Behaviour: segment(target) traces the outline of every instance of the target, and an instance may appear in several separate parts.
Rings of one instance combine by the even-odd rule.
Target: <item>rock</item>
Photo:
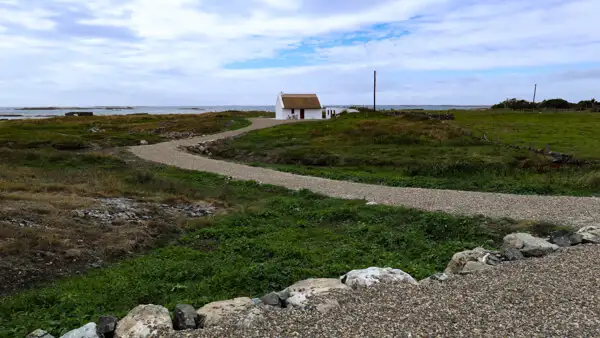
[[[251,299],[246,297],[240,297],[234,299],[214,302],[207,304],[196,311],[200,318],[200,327],[204,328],[218,325],[226,316],[238,314],[248,309],[254,305]]]
[[[514,233],[505,236],[503,240],[506,246],[514,248],[518,250],[526,257],[537,257],[546,255],[555,251],[559,248],[556,244],[553,244],[541,238],[535,237],[530,234],[526,233]]]
[[[56,338],[47,332],[43,330],[39,329],[37,329],[26,336],[26,338]]]
[[[285,303],[286,300],[290,297],[290,293],[288,289],[285,289],[277,293],[278,295],[281,300]]]
[[[255,306],[257,306],[263,304],[262,300],[259,298],[252,298],[251,300]]]
[[[585,243],[600,244],[600,226],[586,226],[577,231],[577,235],[578,234],[582,235],[582,243]]]
[[[365,204],[371,206],[374,205],[378,205],[378,203],[373,201],[370,201]]]
[[[144,140],[141,140],[140,143],[140,145],[148,145],[149,144],[148,141]]]
[[[329,278],[320,278],[314,279],[310,278],[298,282],[283,290],[289,292],[290,296],[285,303],[289,306],[304,308],[307,305],[310,298],[317,295],[325,294],[335,289],[346,290],[350,290],[350,287],[341,282],[339,279]]]
[[[178,330],[197,329],[199,322],[199,316],[196,311],[191,305],[181,304],[177,304],[175,308],[174,315],[174,328]]]
[[[264,319],[264,316],[261,311],[257,308],[254,308],[240,316],[240,318],[235,322],[235,326],[239,328],[247,329],[253,326],[256,322]]]
[[[420,285],[424,285],[429,284],[435,282],[442,282],[447,280],[451,278],[451,274],[441,273],[436,273],[420,281],[419,282]]]
[[[451,260],[448,264],[444,272],[447,274],[460,274],[463,270],[467,262],[479,262],[483,264],[487,264],[488,259],[491,255],[491,253],[483,248],[479,247],[472,250],[468,250],[460,252],[454,254]]]
[[[151,305],[139,305],[132,310],[122,319],[117,324],[115,334],[115,338],[144,338],[156,336],[158,331],[171,330],[173,329],[169,311],[162,306],[149,304]]]
[[[351,287],[367,287],[380,282],[388,283],[395,282],[400,282],[412,284],[418,284],[416,280],[410,275],[399,269],[370,267],[366,269],[353,270],[341,277],[343,283]]]
[[[118,319],[114,316],[106,315],[108,316],[101,316],[98,321],[97,330],[98,333],[100,337],[106,338],[110,338],[114,337],[114,333],[117,325]]]
[[[96,323],[91,322],[85,325],[80,328],[70,331],[60,337],[61,338],[99,338],[97,331]]]
[[[279,296],[279,294],[275,292],[271,292],[271,293],[265,295],[260,298],[263,304],[279,307],[285,307],[285,300],[282,300]]]
[[[316,306],[316,310],[322,313],[326,313],[330,311],[339,307],[340,305],[338,301],[329,299],[330,300],[325,300],[324,302],[320,303]]]
[[[468,261],[464,266],[460,272],[460,274],[468,274],[479,271],[489,269],[493,266],[477,261]]]
[[[501,249],[501,254],[504,259],[508,261],[513,261],[525,259],[523,255],[519,250],[508,245],[503,245]]]
[[[574,245],[581,244],[583,240],[583,236],[582,234],[567,230],[559,230],[551,233],[550,235],[549,242],[557,245],[561,247],[568,247]]]

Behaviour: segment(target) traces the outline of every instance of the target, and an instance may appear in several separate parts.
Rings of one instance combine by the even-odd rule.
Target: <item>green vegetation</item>
[[[522,99],[512,98],[513,99],[508,99],[492,106],[491,109],[502,109],[525,110],[538,110],[536,111],[545,110],[574,110],[583,111],[600,112],[600,106],[597,101],[593,98],[589,100],[582,100],[575,104],[561,98],[549,99],[536,103]]]
[[[21,148],[53,148],[61,150],[95,149],[139,144],[140,140],[147,140],[150,144],[167,140],[166,133],[190,133],[194,135],[208,134],[228,129],[237,129],[249,125],[247,118],[262,116],[275,116],[271,112],[224,112],[195,115],[125,115],[82,117],[60,117],[47,119],[6,121],[0,125],[0,147]]]
[[[211,152],[219,157],[301,174],[385,185],[519,193],[586,195],[600,194],[600,171],[596,168],[586,167],[582,168],[572,167],[553,168],[550,158],[529,152],[490,144],[465,135],[465,127],[480,136],[484,130],[488,137],[511,143],[523,139],[527,145],[532,142],[542,149],[542,142],[549,143],[552,150],[567,152],[576,149],[577,157],[600,158],[598,151],[600,140],[591,136],[600,126],[600,115],[591,113],[541,115],[518,113],[498,113],[462,111],[457,113],[457,121],[439,121],[407,116],[392,117],[377,113],[349,114],[333,120],[285,125],[253,132],[238,138],[218,141],[211,148]]]

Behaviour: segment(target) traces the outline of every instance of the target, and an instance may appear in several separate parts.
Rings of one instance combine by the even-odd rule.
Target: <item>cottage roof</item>
[[[281,94],[282,99],[284,108],[289,109],[320,109],[322,108],[319,100],[316,94]]]

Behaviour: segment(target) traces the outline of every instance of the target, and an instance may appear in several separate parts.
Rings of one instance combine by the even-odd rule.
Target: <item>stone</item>
[[[575,245],[581,244],[583,240],[583,236],[582,234],[567,230],[559,230],[551,233],[550,235],[549,242],[557,245],[561,247],[567,247]]]
[[[251,299],[247,297],[241,297],[230,300],[218,301],[207,304],[196,311],[200,318],[200,323],[199,327],[204,328],[218,325],[227,316],[239,314],[248,309],[254,306],[254,305]]]
[[[513,261],[525,259],[522,253],[517,249],[508,245],[503,245],[501,249],[501,254],[503,258],[507,261]]]
[[[280,307],[284,307],[285,305],[285,300],[283,300],[283,302],[278,293],[274,292],[265,295],[261,297],[261,300],[263,304],[273,306]]]
[[[429,284],[435,282],[442,282],[447,280],[451,278],[451,274],[441,273],[436,273],[418,282],[421,285]]]
[[[73,330],[70,331],[60,337],[61,338],[99,338],[98,334],[97,333],[97,328],[96,323],[91,322],[77,329]]]
[[[466,250],[461,252],[455,253],[445,269],[444,273],[449,274],[460,274],[464,268],[467,262],[480,262],[487,265],[487,260],[489,256],[491,256],[490,252],[483,248],[479,247],[472,250]]]
[[[370,201],[365,204],[371,206],[374,205],[378,205],[378,203],[373,201]]]
[[[492,266],[478,261],[468,261],[464,266],[460,272],[460,274],[469,274],[474,272],[486,270],[492,268]]]
[[[175,308],[174,314],[174,318],[173,322],[175,330],[180,330],[197,329],[199,322],[199,316],[193,306],[185,304],[177,304]]]
[[[526,257],[538,257],[546,255],[555,251],[560,247],[541,238],[535,237],[530,234],[526,233],[514,233],[505,236],[503,240],[506,246],[514,248],[518,250]]]
[[[255,323],[264,319],[264,316],[261,311],[257,308],[252,308],[251,310],[239,316],[241,317],[236,321],[234,325],[239,328],[247,329],[252,327]]]
[[[415,285],[419,283],[410,275],[399,269],[372,267],[365,269],[352,270],[340,278],[343,283],[351,287],[368,287],[381,282],[386,283],[399,282],[411,284]]]
[[[322,313],[326,313],[339,307],[340,305],[338,301],[336,300],[328,299],[330,300],[324,300],[326,301],[320,303],[316,306],[316,310]]]
[[[148,141],[144,140],[141,140],[140,143],[140,145],[148,145],[149,144]]]
[[[55,337],[51,335],[46,331],[39,329],[37,329],[26,336],[26,338],[55,338]]]
[[[290,297],[290,293],[288,289],[285,289],[277,293],[278,295],[281,300],[285,303],[286,300]]]
[[[101,316],[98,321],[97,327],[97,331],[100,336],[104,338],[110,338],[114,337],[114,332],[115,332],[118,320],[115,316],[107,315],[105,316]]]
[[[577,231],[577,234],[580,234],[582,237],[582,243],[600,244],[600,226],[586,226]]]
[[[155,337],[160,329],[162,331],[173,329],[172,323],[169,311],[163,306],[148,304],[150,305],[139,305],[132,310],[122,319],[118,322],[115,332],[115,338],[142,338]]]
[[[287,306],[304,308],[308,305],[308,301],[314,296],[325,294],[333,290],[350,290],[352,289],[338,279],[332,278],[312,278],[300,281],[288,287],[285,291],[289,292],[290,296],[286,302]]]

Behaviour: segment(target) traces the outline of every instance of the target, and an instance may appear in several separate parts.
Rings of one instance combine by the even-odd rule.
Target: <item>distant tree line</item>
[[[513,109],[517,110],[548,109],[559,109],[582,110],[589,110],[597,112],[600,112],[600,103],[594,99],[580,101],[576,103],[569,102],[561,98],[551,99],[536,103],[530,101],[511,98],[490,107],[493,109]]]

